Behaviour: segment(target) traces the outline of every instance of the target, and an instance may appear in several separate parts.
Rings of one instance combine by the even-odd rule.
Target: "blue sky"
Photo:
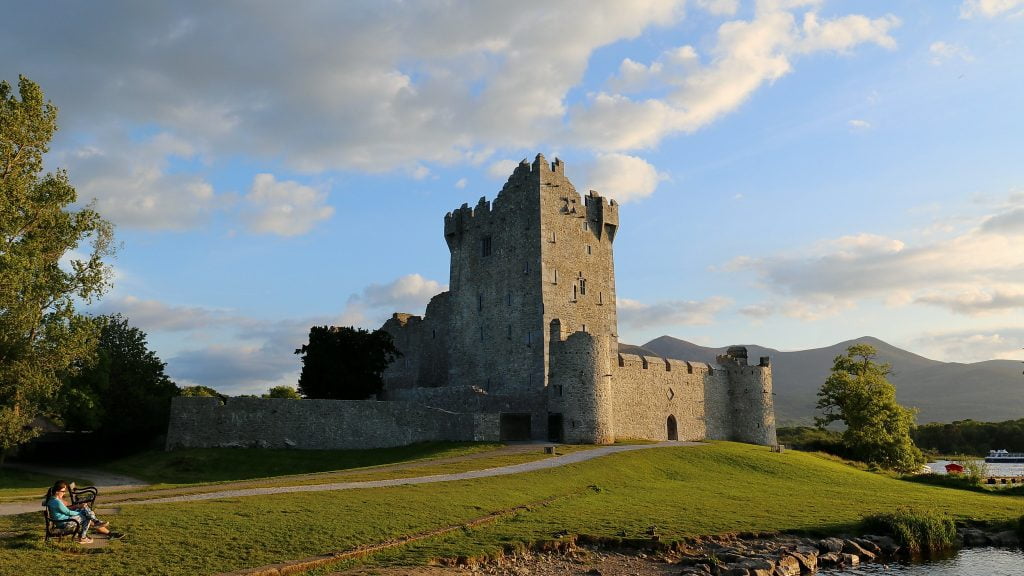
[[[48,169],[66,168],[81,195],[115,223],[122,248],[114,261],[114,288],[90,311],[123,314],[146,333],[178,384],[205,384],[227,393],[259,393],[276,384],[295,384],[300,363],[293,353],[314,324],[341,324],[377,328],[394,310],[421,314],[429,297],[447,288],[448,254],[442,235],[443,215],[464,203],[495,196],[516,162],[539,154],[563,159],[578,190],[594,189],[621,203],[621,230],[615,245],[621,341],[639,344],[664,334],[711,346],[754,343],[785,350],[813,348],[868,334],[937,360],[1024,359],[1024,0],[762,1],[374,2],[40,2],[9,5],[0,24],[0,77],[13,83],[21,73],[38,82],[60,110],[60,130],[48,157]]]

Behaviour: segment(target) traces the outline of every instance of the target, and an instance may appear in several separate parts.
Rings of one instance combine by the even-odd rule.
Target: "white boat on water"
[[[991,450],[985,460],[986,463],[1024,463],[1024,452],[1009,452],[1003,448],[999,450]]]

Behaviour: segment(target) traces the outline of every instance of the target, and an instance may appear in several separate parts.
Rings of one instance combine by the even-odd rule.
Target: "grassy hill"
[[[784,352],[755,345],[747,345],[749,358],[754,361],[761,356],[771,356],[773,372],[777,422],[784,424],[809,424],[815,413],[816,393],[828,375],[835,356],[845,353],[847,348],[856,343],[868,343],[878,350],[878,361],[891,363],[894,368],[889,380],[896,386],[898,399],[902,404],[919,408],[918,423],[951,422],[957,420],[1002,421],[1024,417],[1024,378],[1021,374],[1022,363],[1008,360],[993,360],[968,364],[937,361],[900,349],[874,337],[864,337],[823,348],[789,352]],[[726,348],[709,348],[663,335],[642,347],[664,357],[712,362],[716,356],[725,352]]]
[[[229,498],[188,503],[122,505],[119,515],[108,517],[130,537],[112,544],[101,554],[61,554],[42,542],[39,513],[0,518],[0,533],[16,534],[0,540],[0,574],[34,576],[70,573],[193,575],[218,573],[346,550],[451,526],[458,526],[500,511],[510,511],[498,521],[410,544],[374,558],[375,562],[422,564],[434,558],[495,554],[507,546],[555,539],[560,532],[604,537],[644,538],[648,527],[655,525],[664,542],[686,536],[755,530],[828,533],[852,530],[864,515],[891,510],[899,506],[940,511],[959,519],[1015,520],[1024,513],[1024,497],[982,494],[907,482],[867,472],[815,455],[791,451],[773,454],[765,447],[715,442],[707,446],[658,448],[614,455],[579,464],[516,475],[426,485]]]

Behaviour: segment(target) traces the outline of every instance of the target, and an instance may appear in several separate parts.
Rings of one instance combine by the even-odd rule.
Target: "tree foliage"
[[[285,385],[281,385],[270,388],[267,393],[263,395],[263,398],[292,399],[301,399],[301,396],[295,388]]]
[[[979,456],[987,455],[988,451],[994,449],[1005,449],[1012,452],[1024,452],[1024,418],[1000,422],[980,422],[972,420],[955,421],[951,423],[930,423],[919,426],[911,432],[916,444],[923,449],[945,455],[964,454]]]
[[[124,447],[138,447],[165,433],[168,422],[170,399],[179,394],[178,388],[164,372],[165,364],[148,348],[146,332],[129,325],[128,320],[119,314],[96,318],[100,331],[97,354],[93,361],[83,366],[77,374],[66,381],[59,398],[66,427],[70,429],[92,430]]]
[[[181,396],[192,397],[214,397],[223,398],[223,396],[214,389],[207,386],[199,385],[194,385],[181,388],[180,393]]]
[[[390,334],[379,329],[372,332],[352,327],[313,326],[309,334],[309,342],[294,352],[301,355],[302,366],[298,389],[302,396],[308,398],[343,399],[352,400],[365,399],[380,392],[382,385],[382,374],[389,364],[402,354],[394,345]]]
[[[95,352],[97,329],[95,323],[75,312],[75,301],[91,302],[109,288],[109,268],[102,259],[113,253],[113,227],[90,206],[74,209],[78,194],[63,170],[43,174],[43,157],[56,130],[57,108],[45,100],[39,85],[20,76],[17,96],[8,82],[0,82],[0,431],[0,459],[6,450],[29,439],[34,434],[27,424],[36,416],[46,411],[64,376]]]
[[[873,361],[877,353],[874,347],[866,344],[858,344],[848,348],[847,354],[835,357],[831,374],[818,392],[818,407],[824,414],[816,419],[817,426],[822,427],[839,420],[847,424],[842,436],[843,444],[854,458],[888,469],[904,472],[915,471],[925,460],[909,434],[914,424],[916,410],[905,408],[896,401],[895,388],[885,377],[891,372],[890,364],[879,364]]]

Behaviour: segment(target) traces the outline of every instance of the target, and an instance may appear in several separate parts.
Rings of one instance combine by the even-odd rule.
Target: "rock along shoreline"
[[[556,540],[536,544],[528,550],[512,550],[499,558],[477,559],[464,557],[441,562],[450,569],[457,568],[479,574],[508,574],[520,576],[583,574],[598,576],[633,575],[637,576],[672,575],[729,576],[797,576],[816,573],[821,569],[848,568],[864,563],[888,563],[915,557],[889,536],[873,535],[814,538],[773,533],[747,533],[689,538],[671,543],[662,542],[652,527],[648,539],[611,539],[564,535]],[[1010,548],[1021,546],[1015,530],[995,532],[973,527],[959,527],[953,548],[987,546]],[[406,569],[403,574],[429,574]]]

